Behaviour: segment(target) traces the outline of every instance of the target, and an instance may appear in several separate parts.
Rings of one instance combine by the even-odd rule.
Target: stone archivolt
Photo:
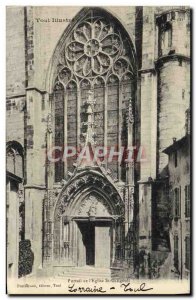
[[[81,205],[81,201],[77,201],[75,205],[74,201],[80,194],[80,199],[84,198],[82,201],[93,198],[95,201],[95,193],[97,201],[103,202],[101,198],[110,200],[103,200],[108,212],[109,212],[112,217],[112,214],[122,216],[124,212],[124,204],[117,190],[112,186],[110,182],[108,182],[106,178],[101,177],[100,175],[91,174],[90,175],[88,171],[88,175],[80,176],[72,180],[72,182],[68,183],[59,196],[58,200],[56,201],[56,205],[54,215],[54,219],[59,218],[66,213],[70,215],[72,211],[72,206],[74,211],[78,211],[75,207],[79,202],[79,206]],[[83,210],[77,209],[81,212],[78,214],[82,215]],[[91,190],[96,192],[91,196]],[[107,201],[111,202],[107,204]],[[87,198],[85,197],[87,194]]]

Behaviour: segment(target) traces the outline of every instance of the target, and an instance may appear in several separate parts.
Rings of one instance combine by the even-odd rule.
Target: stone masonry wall
[[[25,93],[25,45],[24,40],[25,42],[24,29],[24,7],[7,7],[6,14],[6,90],[7,96],[11,96],[20,95]]]
[[[6,103],[6,115],[7,125],[6,136],[6,140],[9,141],[15,140],[24,145],[24,118],[25,96],[25,46],[24,23],[24,7],[7,7],[6,12],[6,94],[7,98]]]
[[[159,34],[159,51],[158,49],[159,57],[157,62],[158,82],[158,137],[159,161],[158,172],[161,173],[168,163],[167,155],[162,153],[163,149],[169,146],[172,142],[172,138],[181,138],[185,133],[185,112],[190,104],[190,10],[177,9],[171,10],[158,16],[156,20]]]
[[[24,145],[24,113],[25,101],[25,97],[23,96],[24,97],[19,97],[8,99],[10,98],[7,99],[6,106],[6,141],[18,141],[23,147]]]
[[[172,142],[174,137],[178,139],[182,137],[185,133],[185,110],[189,107],[190,103],[190,67],[189,62],[184,61],[180,62],[177,60],[173,61],[169,61],[160,69],[159,74],[159,108],[158,106],[159,113],[159,121],[158,125],[159,131],[159,152],[160,158],[159,169],[159,173],[161,173],[168,162],[168,158],[166,154],[162,153],[163,149],[169,146]]]

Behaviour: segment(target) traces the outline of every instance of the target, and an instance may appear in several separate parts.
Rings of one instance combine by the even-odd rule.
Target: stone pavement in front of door
[[[82,267],[76,267],[66,268],[66,270],[59,272],[57,276],[60,278],[60,277],[64,278],[68,278],[87,279],[95,278],[100,279],[111,279],[111,270],[108,268],[96,268],[92,266],[86,266]]]

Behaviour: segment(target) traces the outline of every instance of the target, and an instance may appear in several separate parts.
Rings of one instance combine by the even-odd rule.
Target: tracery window
[[[167,55],[169,55],[168,54],[172,47],[172,24],[169,22],[167,22],[167,23],[161,26],[160,28],[160,32],[159,49],[159,54],[160,56]]]
[[[185,188],[185,217],[189,218],[190,216],[190,185],[186,185]]]
[[[59,82],[55,85],[54,93],[55,113],[55,146],[60,147],[64,146],[64,89],[63,85]],[[55,181],[57,182],[61,180],[64,172],[64,165],[60,159],[59,161],[55,163]],[[59,154],[56,150],[55,156],[57,156],[57,158]]]
[[[179,242],[178,235],[175,235],[174,238],[174,265],[177,271],[179,268],[179,251],[178,246],[179,248]]]
[[[8,142],[6,152],[6,170],[11,173],[21,178],[23,178],[23,151],[22,147],[19,143],[15,142]]]
[[[185,268],[188,270],[190,270],[191,257],[190,248],[190,236],[186,236],[185,239]]]
[[[84,104],[88,97],[89,90],[93,91],[96,102],[94,109],[96,134],[96,141],[98,145],[108,147],[116,147],[116,151],[122,146],[127,146],[127,114],[130,98],[134,95],[133,82],[136,78],[136,72],[134,51],[130,40],[127,34],[120,24],[107,15],[100,11],[92,9],[72,30],[70,35],[68,36],[62,49],[58,65],[58,74],[54,83],[55,113],[55,120],[60,120],[61,124],[55,121],[55,145],[59,144],[76,147],[77,151],[79,149],[81,140],[81,134],[83,130],[83,122],[85,121],[84,110]],[[67,171],[73,171],[73,163],[76,158],[69,158],[64,163],[61,161],[56,163],[55,170],[55,181],[59,181],[63,178]],[[105,164],[111,171],[114,177],[120,180],[125,180],[125,173],[121,170],[126,166],[118,164],[117,159]],[[61,86],[61,93],[56,94],[56,88]],[[61,107],[61,109],[56,109],[56,106]]]
[[[180,193],[180,188],[175,188],[174,193],[174,217],[176,218],[180,218],[181,212]]]

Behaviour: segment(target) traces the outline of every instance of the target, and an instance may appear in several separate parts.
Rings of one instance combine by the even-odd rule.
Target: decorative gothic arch
[[[54,131],[49,133],[50,137],[48,140],[54,142],[55,146],[71,146],[77,149],[82,145],[81,136],[84,132],[83,123],[87,122],[88,115],[85,110],[87,101],[90,95],[95,104],[93,104],[93,122],[95,126],[96,140],[97,144],[108,148],[114,147],[116,152],[121,147],[132,146],[134,135],[134,111],[136,92],[137,71],[135,50],[131,39],[126,30],[116,18],[103,9],[95,8],[89,8],[81,11],[72,22],[65,31],[56,48],[51,61],[48,78],[50,83],[48,87],[50,94],[52,114],[54,118]],[[134,174],[134,164],[119,163],[117,159],[112,161],[106,160],[99,166],[77,166],[75,157],[64,162],[60,161],[55,164],[54,171],[55,176],[54,181],[59,183],[63,178],[67,179],[69,174],[73,174],[64,187],[56,200],[52,194],[56,193],[50,189],[44,203],[44,262],[52,260],[61,263],[64,257],[69,258],[72,252],[72,263],[76,263],[76,254],[73,249],[77,248],[75,239],[78,234],[79,222],[94,219],[95,224],[100,219],[111,224],[114,231],[113,260],[122,258],[123,247],[122,243],[128,228],[130,210],[133,210]],[[121,195],[113,182],[119,182],[118,188],[123,187]],[[126,176],[130,170],[131,176]]]
[[[8,172],[12,173],[21,178],[21,180],[23,180],[24,164],[24,150],[22,146],[19,142],[15,141],[8,141],[6,145],[6,167]]]
[[[73,243],[77,243],[74,236],[73,231],[74,229],[77,236],[77,224],[82,221],[91,222],[110,222],[107,224],[112,224],[114,230],[120,232],[124,230],[124,220],[125,206],[122,197],[114,186],[106,176],[96,171],[83,170],[71,178],[62,190],[57,199],[54,202],[51,197],[47,198],[44,204],[44,222],[46,231],[44,231],[44,264],[52,260],[53,264],[57,263],[63,263],[64,258],[70,259],[68,252],[65,251],[65,247],[69,247],[70,254],[73,249],[78,247]],[[116,245],[118,245],[122,242],[121,238],[122,234],[116,234]],[[120,253],[115,252],[115,246],[113,246],[114,258]],[[75,257],[73,263],[77,264]],[[68,244],[65,246],[64,241]]]
[[[83,198],[87,195],[93,191],[97,192],[100,195],[108,202],[108,206],[110,207],[112,214],[111,216],[115,216],[122,217],[124,214],[124,203],[121,196],[113,184],[104,176],[98,173],[91,170],[81,172],[68,182],[61,192],[55,204],[53,219],[61,217],[66,212],[69,216],[72,210],[72,209],[78,201],[78,197]]]
[[[56,48],[49,68],[50,88],[53,113],[55,122],[53,138],[54,144],[58,147],[63,145],[73,147],[78,150],[80,148],[82,139],[84,116],[84,106],[87,99],[89,90],[91,90],[96,101],[94,108],[97,144],[108,148],[109,149],[114,148],[117,152],[122,146],[127,148],[128,144],[128,135],[132,136],[129,142],[132,143],[133,133],[133,128],[128,130],[129,116],[129,108],[132,107],[134,113],[134,105],[136,94],[137,68],[135,50],[131,39],[126,30],[118,20],[104,9],[96,8],[83,9],[66,29]],[[60,182],[69,171],[73,172],[73,165],[75,158],[70,158],[62,162],[56,162],[54,169],[54,182]],[[111,162],[107,161],[107,167],[117,180],[126,182],[126,167],[124,163],[118,163],[116,159]]]
[[[52,55],[47,73],[46,80],[46,91],[47,91],[51,94],[53,91],[54,84],[58,71],[59,58],[69,36],[73,30],[81,20],[85,19],[86,16],[90,15],[93,11],[97,11],[107,19],[109,20],[113,20],[114,24],[115,22],[119,28],[123,28],[126,38],[128,38],[129,42],[131,46],[131,55],[134,61],[134,73],[137,74],[137,66],[136,51],[135,46],[133,42],[134,38],[128,29],[126,24],[115,14],[108,9],[107,8],[93,7],[90,8],[84,7],[77,14],[72,20],[72,22],[71,22],[63,33],[57,45],[54,50]]]

